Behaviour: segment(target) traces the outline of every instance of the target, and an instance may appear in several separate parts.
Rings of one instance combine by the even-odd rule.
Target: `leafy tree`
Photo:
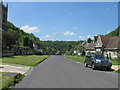
[[[29,38],[27,37],[25,37],[23,44],[25,46],[29,46]]]
[[[29,42],[29,46],[32,50],[33,48],[33,41],[31,39]]]
[[[87,41],[89,43],[93,40],[90,38],[88,38]]]
[[[2,35],[2,39],[3,49],[9,47],[9,49],[11,49],[13,44],[14,46],[16,44],[15,35],[12,33],[7,32],[3,32]]]

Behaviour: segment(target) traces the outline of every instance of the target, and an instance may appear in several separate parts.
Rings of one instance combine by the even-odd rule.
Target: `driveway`
[[[107,72],[105,71],[93,70],[89,68],[85,68],[83,64],[72,60],[67,59],[61,56],[54,56],[50,57],[40,64],[29,73],[28,74],[19,84],[14,87],[17,88],[118,88],[118,75],[119,74],[108,71]]]
[[[10,64],[0,64],[0,72],[5,72],[18,73],[25,74],[32,68],[30,67],[21,65],[17,65],[13,64],[14,65]]]

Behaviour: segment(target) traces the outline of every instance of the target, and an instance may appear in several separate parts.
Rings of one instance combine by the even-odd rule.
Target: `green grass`
[[[116,58],[118,59],[111,60],[113,65],[120,65],[120,58]]]
[[[79,62],[84,63],[85,57],[77,56],[65,56],[66,58],[74,60]],[[120,65],[120,60],[116,59],[118,60],[111,60],[113,65]]]
[[[65,58],[66,58],[77,61],[83,63],[84,63],[85,59],[84,55],[83,57],[81,56],[65,56]]]
[[[48,58],[48,55],[40,55],[42,56],[38,55],[26,55],[24,56],[19,56],[7,57],[3,57],[1,61],[4,63],[18,64],[28,66],[35,66],[45,59]]]
[[[20,74],[16,77],[4,76],[5,72],[1,72],[3,73],[0,73],[0,89],[5,90],[9,88],[13,88],[15,84],[21,81],[24,77],[24,75]]]
[[[120,68],[119,70],[113,71],[116,73],[120,73]]]

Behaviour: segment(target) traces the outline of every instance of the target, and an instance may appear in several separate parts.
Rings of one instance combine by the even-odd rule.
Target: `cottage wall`
[[[100,36],[98,36],[98,39],[97,39],[95,47],[98,48],[98,47],[102,47],[102,42]]]
[[[118,58],[118,51],[112,50],[114,51],[108,51],[110,50],[104,52],[104,56],[107,57],[107,54],[110,59]]]
[[[96,53],[96,51],[94,50],[86,50],[86,56],[87,54],[88,53]]]

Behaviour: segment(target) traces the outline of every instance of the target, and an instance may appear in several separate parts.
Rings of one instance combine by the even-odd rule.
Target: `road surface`
[[[90,68],[85,68],[83,64],[72,60],[67,59],[61,56],[52,56],[50,57],[40,64],[35,68],[31,71],[31,73],[24,78],[20,83],[15,86],[15,88],[118,88],[118,75],[119,74],[108,71],[93,70]]]

